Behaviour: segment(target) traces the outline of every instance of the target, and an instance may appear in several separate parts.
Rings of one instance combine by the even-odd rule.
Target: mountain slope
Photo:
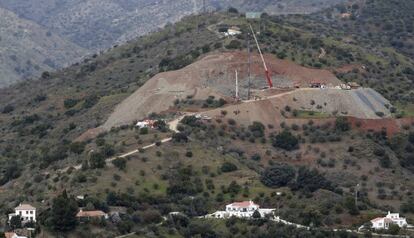
[[[116,106],[140,88],[147,89],[144,84],[161,72],[178,70],[210,54],[228,54],[241,49],[241,65],[247,65],[245,34],[232,38],[219,37],[213,29],[222,24],[238,24],[243,32],[248,30],[247,20],[232,14],[215,13],[189,17],[158,32],[137,39],[38,80],[21,83],[0,91],[0,125],[1,137],[0,210],[3,215],[18,202],[27,201],[39,208],[39,222],[44,232],[51,228],[49,219],[54,198],[65,190],[71,195],[88,195],[85,201],[79,201],[79,206],[104,210],[117,209],[126,210],[118,221],[110,220],[103,224],[91,222],[73,230],[69,237],[91,237],[90,233],[101,232],[97,237],[111,237],[136,231],[139,237],[247,237],[274,237],[276,233],[266,233],[272,221],[211,221],[212,225],[195,217],[221,209],[229,202],[252,199],[263,207],[278,207],[278,215],[287,220],[316,227],[307,231],[290,229],[298,235],[277,229],[281,237],[336,237],[331,231],[320,231],[317,227],[354,229],[387,210],[401,210],[407,218],[414,218],[412,201],[414,161],[413,118],[372,120],[352,124],[345,118],[326,118],[324,114],[292,110],[298,104],[306,105],[305,110],[330,106],[324,97],[314,101],[304,95],[288,97],[284,104],[256,100],[250,104],[225,105],[217,108],[217,98],[207,98],[199,102],[186,97],[176,103],[175,107],[165,115],[150,115],[154,119],[180,117],[177,112],[213,110],[216,118],[204,121],[189,116],[177,127],[182,133],[175,134],[160,125],[157,129],[141,130],[130,123],[83,141],[77,140],[81,134],[88,130],[104,124]],[[331,39],[312,32],[305,23],[300,27],[266,17],[262,19],[263,33],[258,36],[265,52],[286,60],[276,60],[278,65],[288,60],[298,68],[302,65],[315,71],[335,72],[339,69],[352,73],[351,80],[377,77],[388,83],[393,82],[382,76],[400,71],[391,64],[395,59],[385,58],[380,66],[369,60],[380,58],[381,52],[376,48],[366,48],[358,44],[350,46],[346,39]],[[271,111],[281,115],[280,121],[246,122],[242,124],[238,117],[265,119]],[[169,217],[170,212],[181,212],[183,217],[177,222],[163,222],[162,216]],[[382,129],[388,120],[399,124],[391,135]],[[262,68],[252,71],[262,73],[253,80],[265,82]],[[286,171],[289,181],[279,177],[277,171]],[[320,60],[320,47],[326,47],[326,55]],[[286,70],[282,72],[293,75],[303,70]],[[115,157],[131,151],[135,152],[122,159]],[[175,137],[171,142],[160,143],[160,139]],[[255,88],[258,94],[272,91]],[[355,203],[355,188],[358,188],[358,204]],[[141,149],[148,144],[154,144],[148,151]],[[408,89],[401,89],[396,95],[404,95]],[[344,232],[337,234],[343,237],[352,237]],[[409,67],[414,66],[408,61],[403,64]],[[232,69],[229,78],[229,83],[234,75]],[[106,164],[105,158],[114,159]]]
[[[98,49],[107,48],[115,44],[149,32],[157,29],[170,22],[175,22],[184,16],[202,11],[202,0],[157,1],[153,0],[124,0],[120,1],[102,0],[93,0],[83,1],[79,0],[69,1],[42,0],[40,5],[38,1],[0,0],[0,6],[11,10],[23,17],[34,21],[41,25],[46,26],[49,30],[67,38],[85,48],[92,49]],[[309,1],[297,0],[293,1],[267,0],[256,1],[246,0],[233,1],[223,0],[206,1],[207,9],[226,9],[232,6],[244,11],[266,11],[272,14],[307,13],[314,12],[345,0],[315,0]]]
[[[87,51],[76,45],[54,34],[52,34],[46,29],[32,22],[20,18],[10,11],[0,8],[0,17],[1,15],[0,27],[0,87],[8,85],[19,80],[31,77],[36,77],[40,76],[41,72],[53,70],[66,66],[81,56],[85,55]]]
[[[178,0],[174,1],[142,0],[124,0],[120,1],[104,0],[31,0],[27,1],[19,0],[0,0],[0,8],[4,8],[15,13],[14,15],[6,10],[1,10],[0,20],[3,28],[0,32],[0,38],[4,39],[0,44],[3,45],[2,59],[0,63],[0,71],[2,75],[0,79],[0,87],[4,86],[21,79],[39,75],[43,71],[59,68],[81,56],[119,44],[156,30],[167,24],[176,22],[185,16],[202,11],[202,0]],[[315,0],[309,1],[297,0],[293,1],[281,0],[263,0],[259,1],[243,0],[236,1],[220,0],[206,1],[208,10],[225,9],[231,6],[236,7],[243,11],[266,11],[273,14],[302,13],[314,12],[345,0]],[[30,30],[22,36],[18,36],[23,29]],[[30,59],[31,62],[26,62],[25,58]]]
[[[46,71],[54,70],[62,67],[68,65],[76,59],[86,54],[86,50],[56,35],[51,33],[46,29],[32,22],[19,18],[13,13],[7,10],[0,8],[0,14],[1,18],[0,25],[0,87],[3,87],[19,80],[26,78],[40,76],[41,72]]]

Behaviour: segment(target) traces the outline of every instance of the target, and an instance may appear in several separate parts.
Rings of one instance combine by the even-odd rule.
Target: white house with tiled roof
[[[261,217],[272,214],[275,209],[261,209],[259,205],[256,204],[252,201],[245,201],[241,202],[236,202],[226,205],[226,210],[224,211],[218,211],[212,214],[206,216],[206,217],[211,218],[227,218],[231,217],[248,218],[252,218],[255,211],[257,211],[260,213]]]
[[[29,204],[20,204],[19,206],[15,208],[15,213],[9,214],[9,222],[13,216],[19,216],[21,219],[23,223],[33,221],[31,222],[36,222],[36,208],[32,206]]]
[[[408,226],[408,224],[405,218],[399,216],[399,213],[394,213],[388,212],[388,214],[384,217],[374,218],[376,219],[371,220],[373,230],[374,229],[388,229],[390,225],[391,224],[395,224],[402,228]]]

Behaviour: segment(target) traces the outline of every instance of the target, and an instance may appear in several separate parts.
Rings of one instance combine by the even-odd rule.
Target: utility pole
[[[238,77],[238,72],[239,71],[235,70],[236,82],[236,96],[235,94],[236,100],[239,100],[239,92]]]
[[[359,182],[356,186],[355,195],[355,205],[358,210],[358,194],[360,185]]]
[[[251,92],[251,54],[250,43],[250,39],[251,38],[247,37],[247,41],[248,57],[248,91],[247,100],[250,100]]]
[[[203,0],[203,13],[206,13],[206,0]]]

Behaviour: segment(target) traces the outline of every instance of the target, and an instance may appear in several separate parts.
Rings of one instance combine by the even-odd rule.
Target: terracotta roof
[[[86,211],[80,210],[77,214],[76,216],[79,217],[102,217],[106,215],[107,214],[102,211],[98,210],[92,211]]]
[[[231,205],[235,207],[244,207],[242,208],[248,207],[253,205],[254,206],[258,206],[258,205],[251,201],[244,201],[242,202],[236,202],[229,205]]]
[[[372,220],[371,221],[371,222],[375,222],[385,219],[383,218],[376,218]]]
[[[35,210],[37,209],[29,204],[20,204],[19,206],[14,209],[17,210]]]

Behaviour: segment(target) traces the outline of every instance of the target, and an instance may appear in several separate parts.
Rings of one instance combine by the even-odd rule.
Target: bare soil
[[[103,126],[104,129],[108,129],[142,119],[146,117],[152,112],[159,113],[167,110],[174,105],[175,99],[185,99],[190,97],[196,100],[204,100],[211,96],[229,99],[235,95],[235,72],[237,69],[239,75],[240,95],[242,98],[246,98],[248,89],[248,56],[246,52],[234,51],[236,52],[214,53],[208,55],[196,62],[180,70],[161,73],[151,79],[133,94],[116,107],[114,112]],[[324,70],[305,68],[290,61],[277,59],[274,55],[264,55],[270,69],[275,88],[291,88],[295,85],[308,86],[310,82],[317,80],[325,84],[335,86],[341,83],[331,72]],[[253,54],[252,58],[251,73],[252,77],[251,84],[252,89],[259,89],[267,85],[264,75],[264,70],[259,54]],[[278,116],[277,112],[273,115],[266,115],[268,111],[263,111],[260,109],[251,109],[251,114],[260,113],[270,121],[270,117]],[[271,110],[273,102],[261,102],[265,108]]]

